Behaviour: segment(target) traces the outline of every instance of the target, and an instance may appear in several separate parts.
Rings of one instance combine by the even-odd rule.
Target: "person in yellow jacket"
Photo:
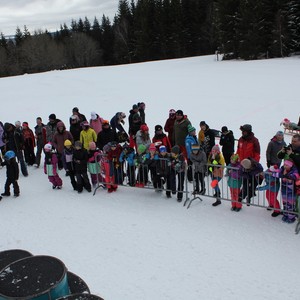
[[[211,186],[215,191],[214,197],[217,197],[216,201],[211,205],[216,206],[222,203],[220,199],[221,195],[220,190],[218,183],[222,179],[223,175],[224,168],[225,162],[224,158],[220,150],[220,149],[219,145],[214,145],[208,157],[208,169],[211,174],[212,180]]]
[[[89,148],[89,143],[92,142],[97,142],[97,135],[95,131],[95,130],[92,129],[87,121],[84,121],[82,125],[83,129],[80,133],[80,141],[82,144],[84,149],[88,150]]]

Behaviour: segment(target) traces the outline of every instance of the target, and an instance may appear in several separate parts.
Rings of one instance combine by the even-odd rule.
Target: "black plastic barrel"
[[[20,259],[33,256],[31,253],[25,250],[19,249],[10,249],[12,250],[8,250],[0,252],[0,271],[7,266],[12,263]]]
[[[57,299],[58,300],[104,300],[104,299],[98,296],[90,294],[84,294],[80,293],[82,294],[74,294]]]
[[[33,256],[18,260],[10,264],[0,272],[0,300],[15,300],[19,299],[44,300],[53,300],[70,294],[67,278],[67,270],[63,262],[56,258],[51,256]]]
[[[75,294],[86,293],[90,294],[90,291],[87,285],[83,279],[82,279],[77,275],[69,271],[67,273],[69,289],[70,289],[70,294]]]

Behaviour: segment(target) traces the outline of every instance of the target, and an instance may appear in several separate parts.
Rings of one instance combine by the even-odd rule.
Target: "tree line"
[[[270,57],[284,57],[300,51],[300,0],[130,0],[119,0],[118,10],[112,22],[104,14],[99,22],[96,16],[92,23],[87,17],[72,21],[68,27],[65,23],[54,33],[40,30],[31,34],[25,25],[23,30],[17,28],[14,38],[7,40],[2,32],[0,36],[0,77],[53,70],[119,64],[213,54],[216,50],[223,53],[225,59],[235,58],[248,59],[254,59]]]

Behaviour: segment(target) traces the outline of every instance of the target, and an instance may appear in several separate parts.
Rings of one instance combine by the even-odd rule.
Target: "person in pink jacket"
[[[91,128],[95,131],[97,135],[102,131],[103,118],[102,118],[95,112],[91,112],[90,125]]]

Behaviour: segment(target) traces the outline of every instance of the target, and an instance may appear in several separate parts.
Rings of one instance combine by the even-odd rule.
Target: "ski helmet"
[[[68,139],[64,141],[64,145],[65,147],[70,146],[72,146],[72,142]]]
[[[15,157],[15,152],[11,150],[9,151],[7,151],[4,156],[4,158],[5,160],[9,160]]]

